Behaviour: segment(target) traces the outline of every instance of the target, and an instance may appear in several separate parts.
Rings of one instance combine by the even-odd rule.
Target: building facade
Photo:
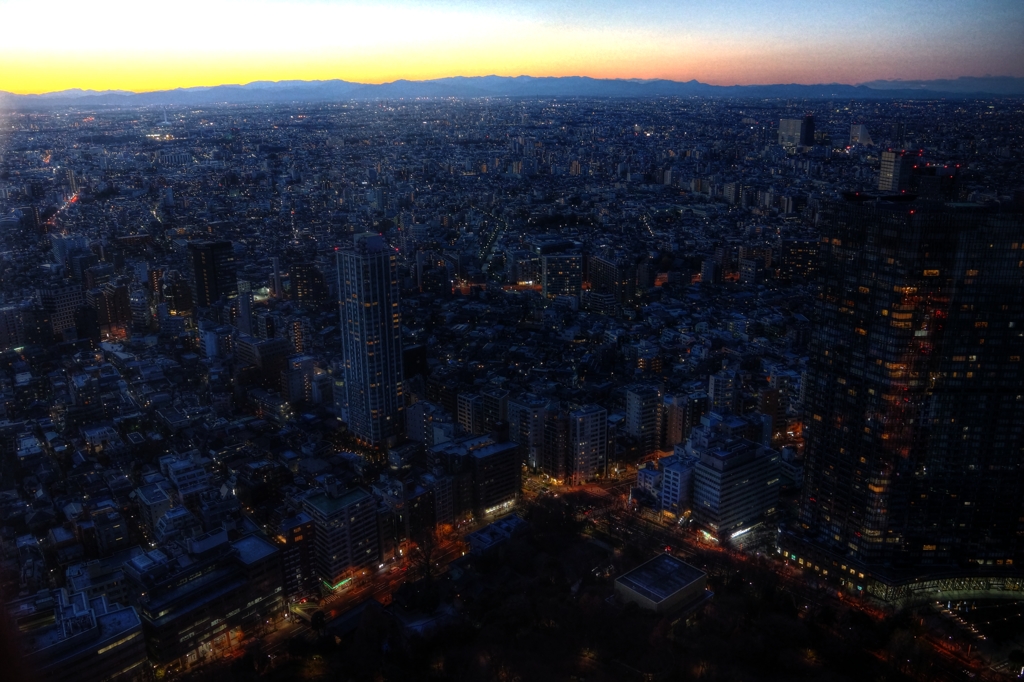
[[[774,511],[777,505],[780,487],[779,456],[777,452],[762,447],[751,441],[731,438],[717,440],[701,454],[693,469],[693,492],[692,507],[694,519],[723,541],[736,537]]]
[[[663,410],[663,395],[661,390],[652,386],[634,386],[626,393],[626,415],[627,433],[638,441],[641,455],[645,456],[654,453],[659,448],[661,441]]]
[[[578,297],[582,291],[583,275],[583,256],[578,254],[552,254],[542,256],[542,292],[546,299],[564,295]]]
[[[895,193],[905,191],[910,188],[912,171],[917,157],[904,151],[886,150],[881,155],[878,187],[879,191]]]
[[[188,246],[189,264],[191,269],[193,301],[198,307],[209,307],[219,300],[234,297],[237,293],[237,283],[233,247],[230,241],[205,241],[201,242],[190,242]]]
[[[315,493],[304,500],[304,509],[313,521],[315,531],[316,569],[321,580],[329,589],[333,589],[355,571],[371,564],[378,559],[378,531],[376,513],[377,503],[370,493],[360,488],[343,491],[337,491],[332,484],[328,490]]]
[[[822,271],[816,308],[817,321],[804,385],[806,457],[801,519],[805,535],[839,556],[869,564],[915,567],[930,565],[1011,564],[1022,559],[1024,523],[1021,458],[1024,429],[1021,352],[1024,330],[1024,221],[1019,213],[1000,213],[982,207],[921,202],[850,201],[826,203],[821,214]]]
[[[404,429],[404,402],[402,360],[401,321],[396,254],[378,234],[366,233],[353,236],[352,248],[337,252],[338,288],[341,298],[340,307],[344,370],[344,394],[335,396],[337,410],[358,438],[371,445],[395,444]]]
[[[596,478],[606,472],[608,456],[607,419],[607,410],[597,405],[591,404],[569,412],[569,434],[570,454],[568,464],[568,482],[572,485],[577,485]]]

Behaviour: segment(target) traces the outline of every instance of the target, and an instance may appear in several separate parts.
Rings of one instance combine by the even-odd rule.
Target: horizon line
[[[289,83],[322,83],[339,82],[365,86],[382,86],[401,82],[426,83],[457,78],[473,79],[494,78],[515,79],[519,78],[544,79],[558,79],[577,78],[601,81],[650,83],[659,81],[683,84],[688,83],[697,83],[714,87],[738,87],[807,86],[841,85],[852,87],[866,86],[870,83],[885,82],[884,83],[954,81],[966,79],[1014,79],[1024,81],[1024,77],[992,74],[922,79],[918,78],[906,78],[878,79],[848,83],[836,81],[824,82],[781,82],[733,83],[725,84],[702,81],[696,77],[685,80],[668,78],[614,77],[607,78],[576,74],[552,76],[535,76],[528,74],[509,76],[493,73],[483,75],[467,76],[460,74],[419,79],[403,78],[378,81],[353,81],[342,78],[317,79],[288,78],[277,80],[259,79],[242,83],[227,83],[186,85],[148,90],[130,90],[119,88],[98,89],[70,88],[41,92],[19,92],[0,89],[0,93],[22,97],[41,97],[71,92],[94,93],[98,94],[117,93],[139,95],[186,90],[209,89],[221,87],[246,87],[260,83],[274,84]]]

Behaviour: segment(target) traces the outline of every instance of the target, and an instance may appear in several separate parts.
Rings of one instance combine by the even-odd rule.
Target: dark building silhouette
[[[815,123],[812,115],[806,115],[803,120],[800,133],[800,142],[801,146],[813,146],[815,143]]]
[[[228,298],[237,295],[237,284],[234,255],[231,242],[225,241],[189,242],[188,249],[192,278],[193,301],[197,307],[208,307],[222,298]]]
[[[194,311],[194,301],[192,289],[183,280],[177,271],[169,271],[163,278],[164,285],[160,290],[163,299],[171,313],[177,315],[188,315]]]
[[[564,410],[552,410],[545,414],[543,444],[539,465],[541,471],[556,480],[564,480],[567,474],[570,445],[570,427],[568,415]]]
[[[803,146],[808,147],[814,145],[814,135],[815,129],[813,116],[808,115],[801,119],[781,119],[779,124],[778,135],[778,141],[781,146],[788,147],[792,147]]]
[[[317,307],[326,303],[328,299],[328,292],[324,275],[315,265],[308,263],[298,263],[291,266],[291,294],[294,299],[305,305]]]
[[[300,512],[283,520],[278,526],[278,532],[274,538],[281,552],[283,569],[283,590],[286,597],[316,594],[317,581],[316,564],[315,524],[310,516],[304,512]]]
[[[637,268],[629,259],[594,255],[589,257],[589,278],[591,291],[599,293],[609,293],[613,295],[615,302],[621,305],[630,305],[635,301],[637,288]]]
[[[800,521],[816,545],[847,561],[920,573],[924,566],[1015,565],[1024,557],[1024,439],[1023,356],[1024,343],[1024,221],[1021,214],[1001,213],[978,206],[950,205],[920,201],[861,199],[825,203],[820,216],[821,257],[815,328],[806,378],[806,463]]]

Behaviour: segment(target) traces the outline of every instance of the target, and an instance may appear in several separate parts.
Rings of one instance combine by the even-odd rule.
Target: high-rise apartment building
[[[487,431],[491,431],[499,422],[507,423],[508,415],[508,390],[497,386],[488,386],[480,391],[480,395],[483,405],[483,415],[484,427]]]
[[[317,592],[317,574],[315,568],[316,553],[315,548],[316,529],[312,519],[306,512],[300,512],[281,521],[277,528],[277,533],[273,538],[281,553],[283,573],[283,594],[287,598],[303,595],[311,595]]]
[[[1024,520],[1022,450],[1024,443],[1024,372],[1021,358],[1024,339],[1024,217],[981,207],[912,201],[855,200],[827,202],[820,213],[821,261],[815,328],[804,386],[806,458],[801,520],[808,539],[838,558],[876,566],[899,566],[918,571],[924,565],[1011,564],[1024,559]]]
[[[480,435],[486,433],[484,411],[484,399],[479,393],[459,393],[458,399],[457,421],[466,433]]]
[[[189,264],[191,270],[193,301],[198,307],[209,307],[222,298],[230,298],[237,294],[237,283],[233,247],[230,241],[201,241],[188,244]]]
[[[724,369],[709,376],[708,393],[710,409],[714,410],[720,413],[727,413],[737,411],[740,395],[740,388],[741,380],[735,371]]]
[[[703,391],[697,391],[687,394],[665,395],[663,405],[663,434],[662,449],[670,450],[676,445],[685,441],[689,436],[691,430],[700,423],[700,417],[706,413],[708,408],[708,394]]]
[[[285,367],[281,375],[281,393],[290,403],[295,404],[313,401],[313,380],[315,369],[315,358],[307,355],[295,355],[287,358]]]
[[[507,413],[510,439],[518,443],[527,466],[534,470],[539,469],[544,440],[544,423],[548,400],[531,394],[527,394],[508,400]]]
[[[325,303],[328,297],[326,284],[323,275],[316,265],[309,263],[297,263],[292,265],[290,269],[291,287],[291,297],[303,305],[316,306]]]
[[[552,254],[542,256],[542,292],[545,297],[552,298],[562,295],[573,296],[579,296],[582,290],[583,274],[583,256],[578,254]]]
[[[570,431],[567,414],[564,410],[553,408],[545,411],[543,441],[539,459],[539,469],[556,481],[565,481],[567,473],[567,454],[571,448]]]
[[[618,305],[629,305],[633,303],[636,297],[637,287],[637,266],[628,259],[611,255],[606,256],[592,255],[589,259],[589,271],[590,291],[598,293],[606,293],[611,294]]]
[[[46,313],[51,321],[53,334],[63,336],[67,334],[74,334],[75,325],[75,314],[85,301],[81,284],[54,283],[36,290],[36,299],[38,304]]]
[[[641,455],[645,456],[651,454],[657,450],[661,443],[662,422],[663,414],[663,392],[654,386],[636,386],[629,389],[626,395],[626,425],[627,433],[638,441]]]
[[[569,441],[568,480],[570,484],[577,485],[593,479],[606,472],[608,442],[607,433],[607,411],[600,406],[591,404],[569,412]]]
[[[341,297],[340,308],[344,369],[344,393],[335,396],[336,408],[353,433],[363,441],[375,446],[394,443],[404,428],[404,406],[401,329],[398,280],[395,253],[381,236],[372,233],[354,235],[352,247],[337,252],[338,289]]]

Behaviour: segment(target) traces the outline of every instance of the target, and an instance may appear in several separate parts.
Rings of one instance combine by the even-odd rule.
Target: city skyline
[[[0,49],[0,90],[24,95],[75,89],[147,91],[260,81],[339,79],[370,83],[462,76],[588,76],[598,78],[698,80],[716,85],[788,83],[861,83],[878,79],[929,79],[987,75],[1024,76],[1024,51],[1018,38],[1024,29],[1024,6],[1004,1],[905,3],[895,7],[875,2],[863,4],[856,13],[797,0],[766,8],[740,0],[711,8],[648,0],[626,6],[608,2],[592,3],[584,13],[573,3],[540,0],[507,7],[489,2],[428,3],[394,0],[359,6],[344,2],[183,2],[172,15],[163,8],[144,10],[113,0],[97,3],[89,14],[66,2],[45,3],[46,15],[63,19],[47,27],[45,38],[30,30],[9,35]],[[0,11],[15,25],[37,25],[41,5],[20,0],[0,1]]]
[[[610,3],[385,0],[365,8],[332,0],[192,0],[151,8],[101,0],[93,4],[0,2],[7,35],[0,48],[0,644],[7,680],[68,679],[77,682],[360,680],[662,680],[1007,681],[1024,677],[1024,171],[1024,3],[982,0],[814,5],[804,0]],[[14,78],[44,90],[55,76],[78,87],[132,78],[269,82],[133,92],[68,90],[43,96],[6,93]]]

